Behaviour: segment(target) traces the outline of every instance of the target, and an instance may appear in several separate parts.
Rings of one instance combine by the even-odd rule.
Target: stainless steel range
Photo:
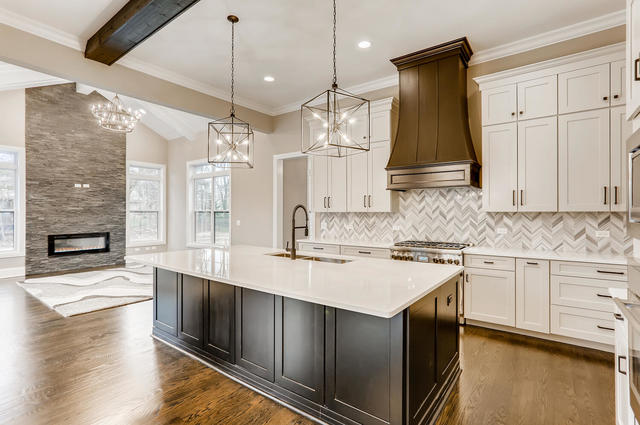
[[[395,260],[424,262],[429,263],[459,265],[463,265],[463,249],[472,245],[467,243],[436,242],[432,241],[420,241],[410,240],[395,243],[392,252],[391,258]],[[464,312],[464,287],[462,275],[458,282],[458,298],[459,302],[458,309],[458,321],[461,325],[465,323]]]

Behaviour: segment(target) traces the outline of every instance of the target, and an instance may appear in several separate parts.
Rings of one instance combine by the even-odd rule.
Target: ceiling
[[[232,12],[241,18],[237,28],[236,90],[238,103],[272,114],[285,112],[327,88],[331,81],[331,2],[279,0],[202,0],[123,58],[121,64],[224,98],[229,94],[230,26],[225,17]],[[360,92],[372,81],[379,81],[378,87],[395,84],[396,71],[388,59],[466,35],[475,53],[485,52],[500,46],[610,14],[625,9],[625,0],[459,0],[455,1],[427,0],[351,0],[338,2],[338,83],[345,88],[360,86]],[[0,22],[17,22],[27,31],[31,27],[59,42],[83,47],[87,39],[128,1],[124,0],[19,0],[0,0]],[[360,40],[371,40],[372,47],[364,51],[356,47]],[[269,84],[262,79],[267,74],[276,80]]]

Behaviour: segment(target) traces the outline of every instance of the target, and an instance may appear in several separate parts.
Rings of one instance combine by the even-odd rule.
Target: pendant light
[[[125,107],[117,94],[116,94],[112,101],[105,103],[91,105],[91,111],[93,116],[97,119],[98,125],[107,130],[118,133],[129,133],[133,131],[137,123],[145,113],[143,109],[135,110]]]
[[[333,157],[342,157],[353,154],[369,151],[370,147],[370,102],[366,99],[359,97],[340,88],[337,83],[336,60],[336,0],[333,0],[333,80],[331,88],[319,94],[302,105],[300,110],[301,114],[302,153],[325,155]]]
[[[234,46],[235,42],[235,25],[239,20],[238,16],[230,15],[226,18],[232,24],[231,29],[231,104],[230,115],[225,118],[213,121],[208,124],[208,162],[218,167],[234,167],[253,168],[253,152],[254,134],[250,124],[237,118],[235,115],[234,90],[235,56]]]

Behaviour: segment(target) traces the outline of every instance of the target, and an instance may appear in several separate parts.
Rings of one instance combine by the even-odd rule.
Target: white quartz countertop
[[[322,254],[327,257],[350,259],[354,261],[344,264],[326,263],[299,259],[294,261],[287,258],[276,257],[265,254],[282,252],[272,248],[249,246],[232,246],[226,249],[217,248],[161,252],[148,254],[126,256],[126,260],[233,285],[342,309],[388,318],[392,317],[463,271],[460,266],[329,255]],[[297,251],[302,256],[304,251]],[[314,256],[318,253],[307,253]]]
[[[393,242],[376,242],[366,241],[344,240],[332,240],[309,238],[304,239],[297,239],[297,243],[308,243],[319,244],[338,245],[349,246],[391,249],[393,248],[394,244]]]
[[[488,247],[476,246],[466,248],[462,251],[466,255],[482,255],[508,257],[525,258],[546,260],[569,261],[599,263],[625,265],[628,263],[627,257],[593,253],[566,252],[535,250],[494,248]]]

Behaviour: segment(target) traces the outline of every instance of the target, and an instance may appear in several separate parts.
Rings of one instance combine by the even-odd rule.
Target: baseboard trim
[[[20,267],[0,268],[0,278],[21,277],[25,276],[25,268],[26,267],[22,266]]]
[[[587,348],[593,349],[606,352],[614,353],[615,346],[611,345],[584,340],[552,334],[547,334],[531,331],[519,329],[513,327],[495,324],[469,319],[465,322],[470,325],[496,330],[512,333],[535,338]]]

